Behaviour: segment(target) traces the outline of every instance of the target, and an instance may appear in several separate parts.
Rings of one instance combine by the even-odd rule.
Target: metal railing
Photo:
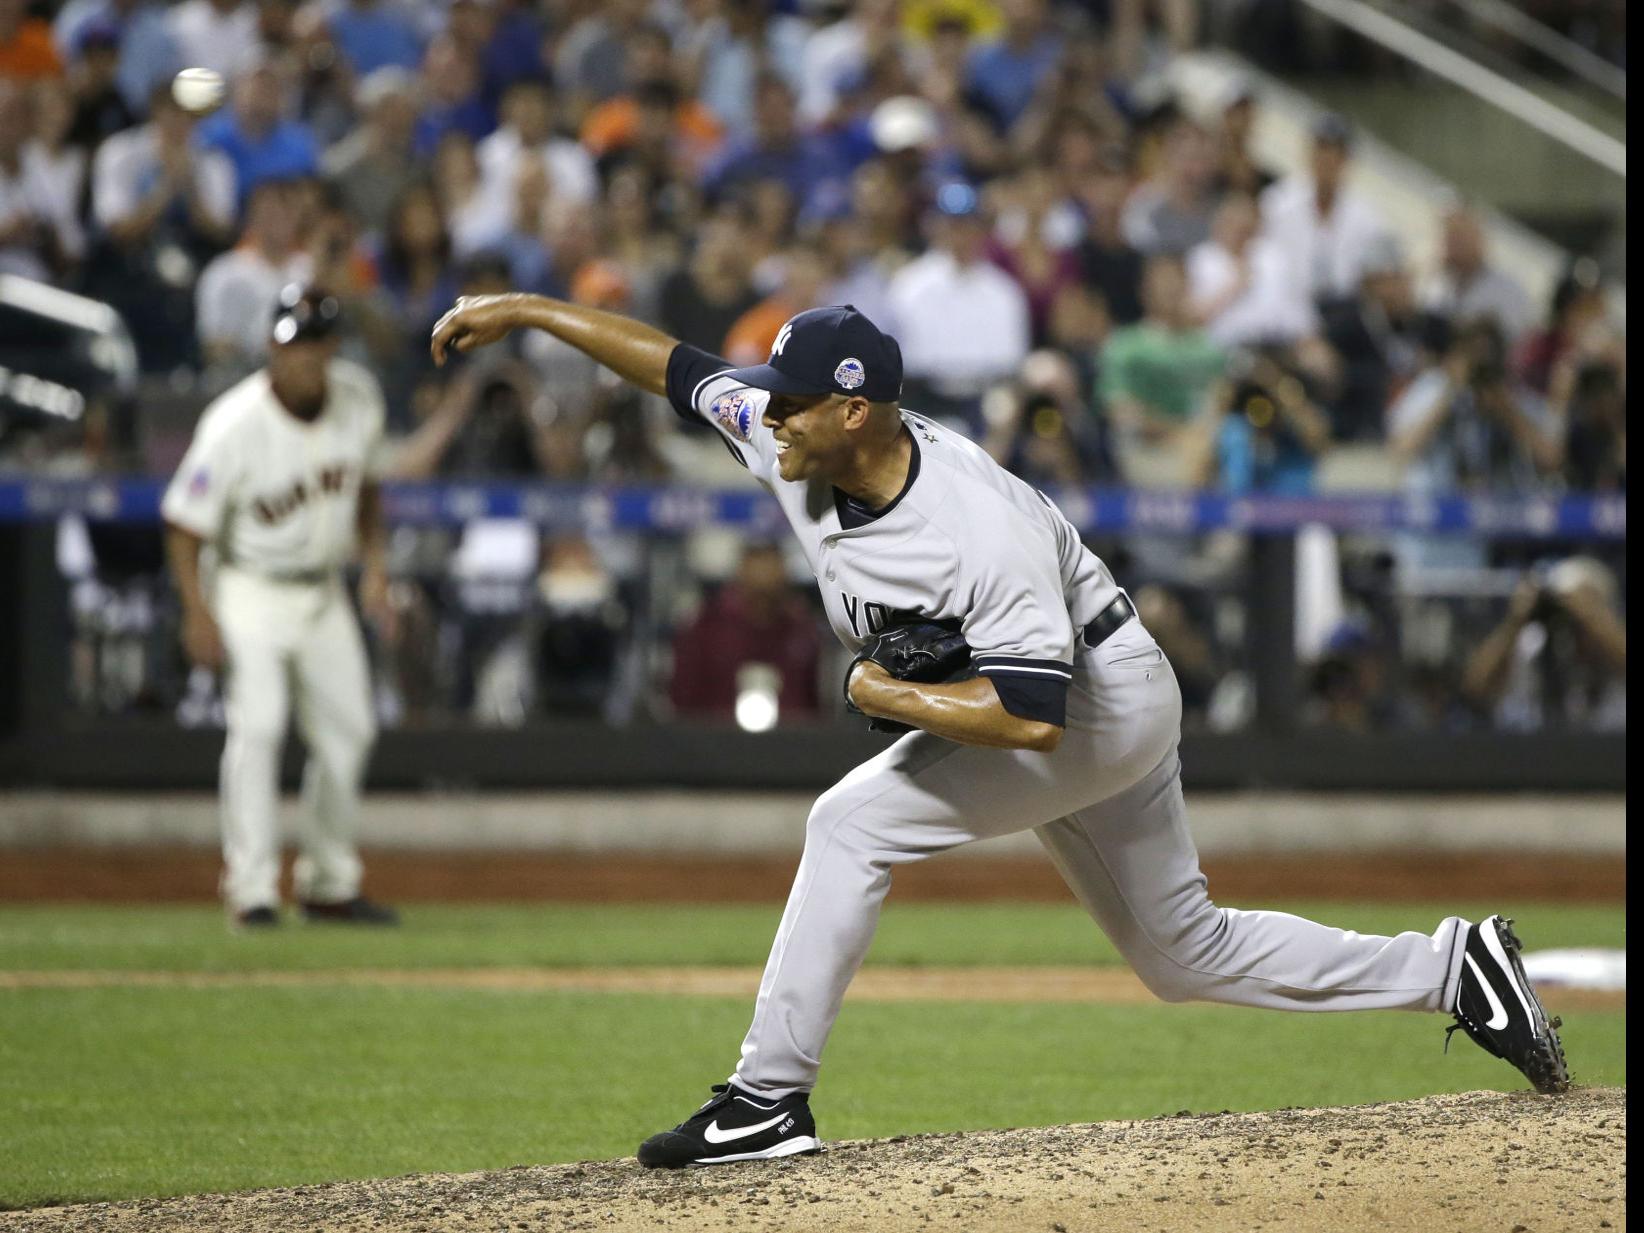
[[[1362,0],[1301,0],[1308,8],[1508,114],[1624,181],[1626,177],[1626,144],[1496,72]]]

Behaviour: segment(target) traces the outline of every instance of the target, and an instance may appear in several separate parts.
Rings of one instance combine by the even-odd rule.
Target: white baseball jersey
[[[273,395],[267,370],[252,374],[219,396],[202,414],[189,449],[161,503],[164,519],[215,544],[225,564],[273,576],[301,575],[332,569],[347,561],[355,549],[357,503],[362,480],[378,478],[385,463],[385,403],[375,379],[362,367],[343,360],[332,360],[327,368],[328,392],[323,410],[307,423],[289,412]]]
[[[1049,499],[1001,467],[976,444],[907,410],[901,412],[915,444],[908,483],[889,507],[869,512],[823,481],[795,482],[780,479],[776,440],[762,418],[770,395],[720,375],[730,364],[683,344],[669,358],[668,393],[676,411],[714,426],[735,454],[778,499],[816,575],[831,626],[845,646],[855,650],[890,620],[915,615],[956,626],[968,640],[977,670],[993,679],[1004,705],[1016,715],[1063,724],[1066,686],[1072,680],[1075,645],[1083,629],[1120,591],[1106,565],[1083,545],[1075,529]]]

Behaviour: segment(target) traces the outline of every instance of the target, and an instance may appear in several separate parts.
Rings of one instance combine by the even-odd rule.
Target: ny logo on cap
[[[785,347],[791,336],[793,329],[793,324],[791,319],[781,327],[772,345],[771,351],[772,357],[782,355]]]

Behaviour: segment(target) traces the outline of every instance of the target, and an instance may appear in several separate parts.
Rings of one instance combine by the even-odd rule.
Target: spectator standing
[[[1485,235],[1476,211],[1457,205],[1444,218],[1441,266],[1425,295],[1426,307],[1458,324],[1487,318],[1494,321],[1512,349],[1534,324],[1534,315],[1527,295],[1517,280],[1488,262]]]
[[[1122,230],[1127,244],[1144,254],[1182,255],[1209,238],[1216,204],[1213,182],[1216,171],[1215,151],[1208,133],[1192,122],[1181,118],[1172,125],[1164,141],[1158,174],[1135,190],[1123,207]]]
[[[670,696],[677,714],[728,719],[736,713],[740,675],[749,665],[762,664],[775,671],[780,683],[776,692],[779,717],[813,718],[820,713],[818,686],[820,643],[816,619],[800,592],[788,579],[781,548],[770,544],[754,544],[745,549],[733,579],[720,588],[676,638]]]
[[[1189,450],[1208,396],[1226,367],[1226,356],[1196,322],[1188,302],[1186,278],[1181,259],[1160,255],[1147,261],[1143,285],[1144,318],[1139,323],[1114,330],[1101,354],[1099,397],[1114,428],[1119,462],[1127,482],[1135,486],[1180,485],[1187,477]]]
[[[196,286],[196,323],[204,363],[236,373],[257,366],[267,354],[270,317],[284,287],[308,281],[310,262],[297,243],[297,222],[290,185],[269,181],[254,189],[246,206],[244,227],[239,245],[213,260],[202,272]]]
[[[1310,174],[1290,176],[1269,188],[1261,200],[1265,231],[1289,256],[1289,283],[1292,296],[1302,302],[1357,294],[1366,257],[1386,230],[1375,210],[1347,184],[1351,161],[1352,132],[1344,120],[1330,114],[1314,124]]]
[[[356,99],[362,120],[352,133],[326,151],[321,164],[326,180],[336,188],[352,214],[371,232],[381,232],[385,227],[394,203],[420,175],[415,155],[416,98],[414,78],[402,68],[385,67],[368,74],[359,84]]]
[[[29,16],[29,0],[0,0],[0,78],[21,82],[30,82],[38,79],[62,76],[62,63],[52,39],[51,27],[42,18]]]
[[[956,423],[974,434],[980,428],[981,395],[992,385],[1013,376],[1030,348],[1030,316],[1027,298],[1013,279],[986,258],[988,231],[975,189],[954,181],[937,190],[932,248],[900,269],[890,283],[890,301],[901,346],[908,390],[907,401],[935,419]]]
[[[312,131],[302,122],[287,118],[281,80],[272,62],[261,59],[250,64],[233,82],[233,103],[200,124],[197,138],[205,147],[222,152],[234,166],[238,201],[243,207],[250,193],[263,181],[286,181],[319,173],[318,149]]]
[[[86,29],[95,26],[112,27],[116,34],[118,48],[117,85],[127,107],[135,117],[144,115],[155,87],[168,82],[185,65],[170,28],[167,9],[149,0],[70,0],[59,13],[52,30],[59,53],[72,59]]]
[[[250,0],[182,0],[168,12],[170,32],[182,61],[186,66],[211,68],[230,79],[240,72],[257,51],[259,46],[258,9]]]

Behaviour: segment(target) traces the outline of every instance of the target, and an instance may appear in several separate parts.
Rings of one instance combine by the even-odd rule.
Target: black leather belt
[[[1101,644],[1137,613],[1134,606],[1125,594],[1121,593],[1084,627],[1083,634],[1086,645],[1093,648]]]

